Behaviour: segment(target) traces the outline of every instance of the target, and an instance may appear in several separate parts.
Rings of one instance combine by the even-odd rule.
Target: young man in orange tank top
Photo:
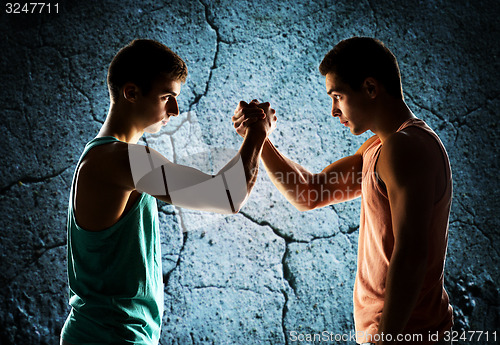
[[[283,155],[267,138],[261,156],[270,179],[282,194],[301,212],[361,197],[362,201],[357,270],[354,294],[354,316],[358,343],[393,344],[397,343],[414,344],[446,343],[452,324],[452,309],[443,286],[443,273],[447,242],[448,221],[452,192],[451,174],[447,154],[438,137],[425,123],[414,116],[404,101],[398,64],[393,54],[379,40],[364,37],[345,40],[336,45],[324,58],[319,68],[326,79],[326,91],[332,99],[332,114],[356,136],[370,130],[376,134],[366,141],[354,154],[332,163],[319,173],[312,173]],[[237,108],[233,117],[234,126],[239,134],[244,136],[248,125],[259,119],[253,118],[250,109],[261,107],[255,99],[246,107]]]

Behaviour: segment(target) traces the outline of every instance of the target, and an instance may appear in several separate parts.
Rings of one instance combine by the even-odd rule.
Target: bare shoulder
[[[77,223],[86,230],[99,231],[108,228],[117,222],[123,214],[129,210],[140,197],[140,193],[135,192],[128,157],[128,143],[114,142],[93,147],[83,159],[77,173],[75,184],[75,195],[74,204]]]
[[[131,177],[128,154],[128,144],[123,142],[116,142],[97,146],[90,150],[86,156],[82,160],[79,171],[79,175],[88,177],[95,181],[114,185],[118,184],[127,189],[131,186]]]
[[[434,175],[441,163],[441,156],[440,149],[435,140],[429,135],[420,129],[415,127],[410,127],[395,133],[388,137],[383,144],[377,164],[377,169],[383,181],[385,176],[393,178],[409,179],[417,176],[421,177]]]

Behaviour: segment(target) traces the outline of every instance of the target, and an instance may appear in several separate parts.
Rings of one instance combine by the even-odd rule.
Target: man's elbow
[[[230,214],[234,215],[239,213],[243,205],[239,205],[241,206],[237,206],[231,209],[230,212],[227,213]]]
[[[287,199],[298,211],[303,212],[313,210],[324,206],[324,195],[318,187],[308,184],[301,188],[297,188],[296,190],[292,191],[288,191],[285,195]]]
[[[314,201],[298,202],[294,201],[290,203],[300,212],[304,212],[316,209],[319,206],[318,203],[312,202]]]
[[[250,195],[249,191],[246,195],[241,195],[238,199],[230,201],[230,212],[227,213],[229,214],[235,214],[239,213],[241,209],[246,203],[249,197],[249,193]]]

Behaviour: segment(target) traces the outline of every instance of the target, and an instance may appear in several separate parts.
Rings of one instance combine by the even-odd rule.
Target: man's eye
[[[170,97],[171,96],[164,96],[160,98],[162,99],[160,100],[164,101],[168,101]]]
[[[342,98],[341,97],[340,95],[333,95],[333,98],[338,101]]]

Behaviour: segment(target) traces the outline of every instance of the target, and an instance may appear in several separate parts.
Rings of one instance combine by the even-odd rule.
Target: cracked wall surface
[[[395,54],[400,64],[405,99],[412,111],[437,131],[449,152],[454,180],[454,198],[451,212],[445,282],[454,309],[455,330],[494,331],[500,326],[498,160],[500,67],[498,39],[500,7],[498,1],[372,1],[228,1],[146,1],[111,1],[97,2],[60,1],[59,14],[0,14],[0,73],[3,83],[0,93],[1,126],[0,205],[0,344],[56,344],[69,309],[66,270],[66,212],[73,170],[85,143],[94,137],[109,110],[105,71],[117,50],[135,38],[153,38],[165,43],[186,60],[190,74],[178,99],[181,114],[159,133],[142,139],[176,163],[195,166],[208,173],[215,173],[237,150],[242,140],[233,130],[230,118],[239,100],[269,100],[280,118],[271,139],[282,152],[315,173],[342,156],[352,154],[370,134],[355,137],[330,116],[330,104],[318,66],[323,56],[340,39],[364,35],[381,38]],[[273,187],[263,170],[251,196],[238,215],[225,216],[187,210],[159,203],[166,306],[160,344],[308,344],[294,341],[290,333],[348,333],[353,330],[352,301],[359,220],[359,200],[300,214]],[[473,344],[491,344],[482,340]]]

